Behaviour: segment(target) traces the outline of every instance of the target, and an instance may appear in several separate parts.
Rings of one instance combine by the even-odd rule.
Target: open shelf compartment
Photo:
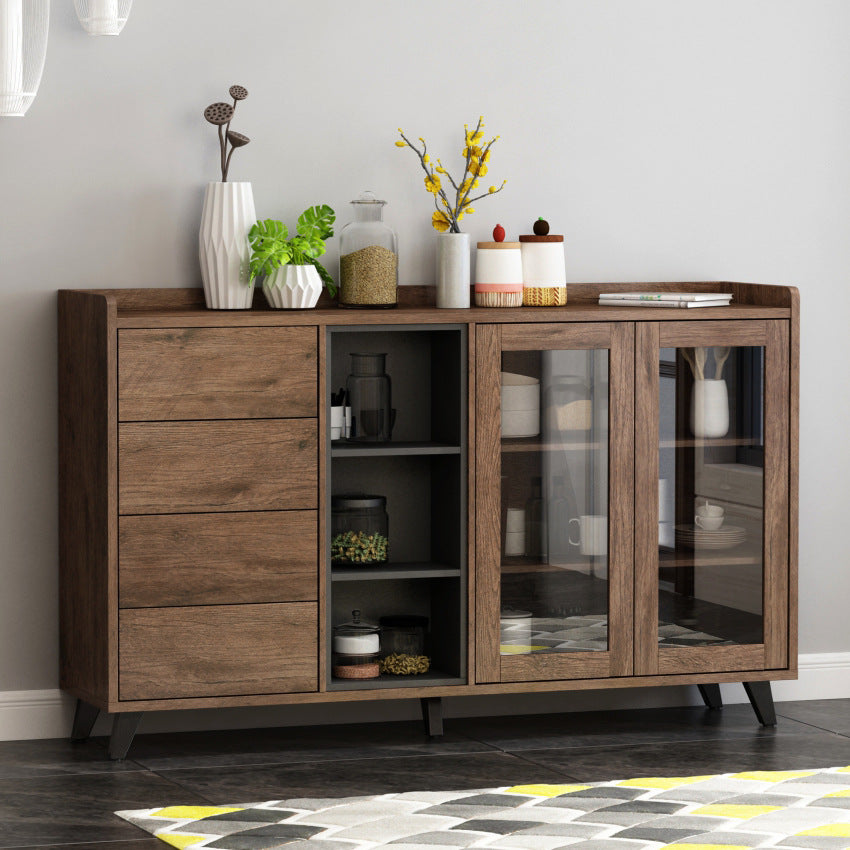
[[[467,333],[464,325],[328,328],[328,395],[345,386],[351,363],[350,353],[386,353],[386,371],[392,383],[392,406],[397,412],[390,442],[330,441],[330,433],[325,435],[328,447],[327,528],[332,535],[331,497],[344,494],[383,495],[387,500],[389,561],[377,564],[333,564],[328,553],[326,647],[329,690],[365,690],[389,688],[458,685],[467,683],[467,619],[466,606],[467,564],[466,492],[467,482]],[[333,626],[351,620],[353,610],[359,610],[362,621],[378,624],[381,616],[413,614],[429,617],[427,653],[432,662],[428,673],[408,676],[383,675],[371,680],[333,678]]]

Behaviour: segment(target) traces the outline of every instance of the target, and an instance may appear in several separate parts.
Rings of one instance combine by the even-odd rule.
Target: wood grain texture
[[[62,291],[58,299],[59,566],[60,687],[103,710],[114,695],[110,690],[111,655],[115,642],[115,544],[113,523],[115,496],[113,471],[115,467],[114,394],[115,385],[114,304],[109,297]]]
[[[222,696],[315,691],[317,686],[317,607],[315,603],[299,602],[285,604],[202,606],[182,608],[127,609],[120,612],[120,676],[119,691],[121,700],[168,699],[204,696]]]
[[[660,347],[677,347],[746,346],[765,346],[767,339],[769,322],[756,320],[743,322],[735,321],[707,321],[693,320],[689,314],[687,321],[680,321],[674,324],[659,324]]]
[[[467,622],[467,681],[471,683],[476,681],[476,550],[477,541],[476,534],[478,510],[477,501],[477,468],[476,457],[477,415],[476,386],[476,325],[469,325],[467,337],[467,348],[465,352],[467,367],[467,437],[468,443],[466,481],[467,489],[467,573],[466,596]]]
[[[120,465],[119,508],[122,514],[186,513],[250,510],[308,509],[317,507],[317,428],[315,420],[272,420],[171,423],[124,423],[119,426],[118,452]]]
[[[609,632],[610,676],[624,676],[632,674],[634,667],[634,563],[635,555],[634,534],[636,510],[634,425],[635,421],[635,326],[629,322],[612,326],[609,356],[609,503],[608,507],[610,544],[608,569],[609,591]],[[645,513],[646,505],[641,499],[640,511]]]
[[[466,696],[523,693],[531,694],[603,689],[621,689],[722,682],[737,683],[744,681],[776,681],[796,678],[794,671],[757,669],[741,671],[698,671],[684,674],[576,679],[571,680],[507,682],[490,684],[444,685],[356,690],[283,694],[257,694],[244,696],[122,701],[110,704],[109,711],[156,710],[273,705],[328,703],[364,700],[410,699],[426,696]]]
[[[275,511],[234,513],[125,516],[119,519],[119,607],[126,608],[302,601],[315,601],[317,597],[317,511]]]
[[[476,444],[476,558],[475,577],[476,614],[475,618],[476,682],[498,682],[500,678],[500,645],[501,553],[500,549],[501,483],[500,419],[501,325],[481,325],[476,328],[476,392],[475,396]]]
[[[640,505],[635,511],[635,573],[634,606],[635,610],[634,671],[636,675],[650,675],[658,670],[658,499],[640,499]],[[639,500],[639,493],[652,492],[652,488],[658,486],[659,468],[658,447],[659,435],[659,326],[656,322],[636,326],[635,387],[635,420],[633,429],[635,442],[635,502]]]
[[[708,292],[732,293],[736,304],[788,308],[793,306],[796,291],[794,287],[718,281],[685,282],[593,283],[569,282],[567,286],[570,303],[595,303],[602,292],[655,291]],[[226,314],[228,322],[237,316],[235,312],[206,310],[202,288],[137,288],[83,291],[112,295],[120,312],[187,309],[206,312],[221,323],[221,316]],[[436,289],[432,286],[400,286],[398,298],[399,308],[435,307]],[[293,312],[270,309],[258,289],[254,294],[253,309],[245,312],[249,315],[260,313],[282,316],[284,323]],[[358,314],[366,311],[338,309],[335,302],[323,291],[317,309],[341,313]]]
[[[729,646],[660,648],[658,652],[658,672],[662,674],[747,671],[765,669],[765,656],[763,644]],[[740,678],[740,680],[747,680],[749,676]]]
[[[331,368],[328,358],[328,332],[322,327],[318,332],[318,397],[319,401],[318,420],[318,528],[317,574],[318,588],[318,690],[323,691],[327,690],[329,653],[326,651],[330,641],[328,609],[330,577],[329,573],[330,555],[329,513],[328,509],[331,484],[329,473],[330,462],[329,453],[330,425],[328,421],[328,412],[330,405],[330,391],[327,384]]]
[[[789,325],[789,584],[788,619],[788,667],[796,674],[798,666],[798,560],[799,538],[799,411],[800,389],[800,298],[797,288],[789,287],[792,296],[791,319]]]
[[[239,328],[181,328],[158,330],[123,330],[119,332],[119,419],[123,421],[146,420],[186,420],[303,417],[315,416],[317,404],[317,366],[316,331],[315,327]]]
[[[764,491],[764,629],[765,663],[768,668],[786,667],[788,663],[789,557],[789,469],[790,437],[789,431],[790,397],[789,331],[788,322],[772,322],[768,328],[768,341],[765,348],[764,393],[765,450]]]
[[[569,329],[569,345],[571,349],[590,349],[607,347],[611,342],[613,325],[607,323],[568,325],[560,323],[505,325],[502,330],[502,351],[533,351],[557,348],[563,345],[565,329]]]

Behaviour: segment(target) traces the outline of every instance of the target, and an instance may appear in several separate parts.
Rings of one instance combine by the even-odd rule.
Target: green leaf
[[[323,240],[333,236],[333,230],[332,226],[335,220],[335,213],[329,205],[312,206],[305,210],[298,219],[298,233],[302,235],[316,235]]]
[[[317,270],[331,298],[336,297],[338,291],[335,282],[323,265],[318,262],[317,260],[313,259],[312,264]]]

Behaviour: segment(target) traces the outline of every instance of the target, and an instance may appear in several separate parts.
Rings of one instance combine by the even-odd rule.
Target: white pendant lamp
[[[133,0],[74,0],[77,15],[84,29],[91,35],[118,35],[123,28],[130,13]]]
[[[17,117],[23,116],[35,98],[41,79],[46,53],[49,17],[49,0],[0,0],[0,116]]]

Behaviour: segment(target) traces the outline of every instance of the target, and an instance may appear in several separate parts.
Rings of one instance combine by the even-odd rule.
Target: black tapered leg
[[[702,684],[698,685],[699,691],[706,706],[711,709],[721,709],[723,705],[720,688],[719,684],[714,683],[710,684]]]
[[[113,727],[109,744],[109,757],[114,760],[124,760],[137,730],[143,713],[139,712],[125,712],[115,714],[113,720]]]
[[[77,699],[71,734],[71,740],[76,741],[83,741],[89,738],[95,723],[99,715],[99,710],[90,704],[81,699]]]
[[[443,736],[442,698],[438,697],[424,697],[420,699],[426,736]]]
[[[750,702],[759,722],[764,726],[775,726],[777,723],[770,681],[758,681],[756,682],[743,682],[744,687]]]

